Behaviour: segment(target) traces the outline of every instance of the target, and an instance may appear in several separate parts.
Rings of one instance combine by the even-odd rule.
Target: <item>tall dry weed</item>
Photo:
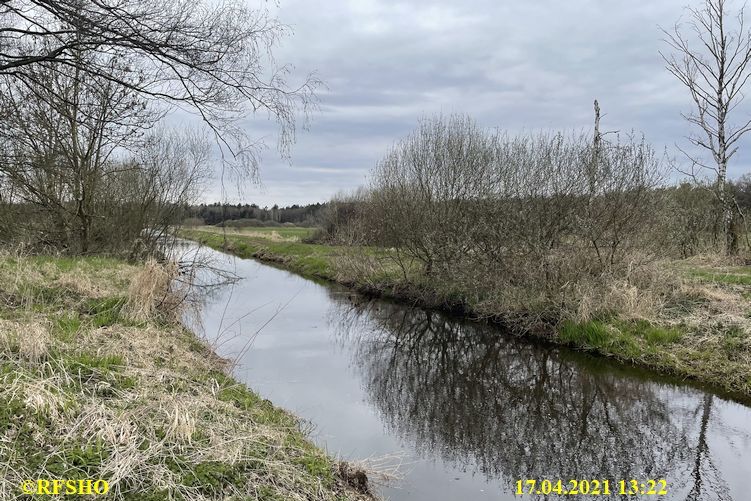
[[[19,334],[18,338],[19,352],[22,358],[30,362],[37,363],[41,362],[47,355],[50,342],[48,331],[45,325],[38,322],[28,322],[24,327],[23,332]]]
[[[149,259],[142,268],[133,278],[128,290],[128,297],[124,309],[127,316],[133,320],[142,322],[164,315],[174,318],[179,307],[179,301],[172,292],[171,285],[178,272],[176,263],[171,262],[162,264],[153,259]]]

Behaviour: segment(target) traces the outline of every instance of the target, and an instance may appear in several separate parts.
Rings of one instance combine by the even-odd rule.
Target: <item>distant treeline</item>
[[[191,205],[186,210],[186,218],[185,223],[189,225],[212,225],[243,226],[260,226],[286,223],[301,226],[314,226],[319,219],[322,212],[326,208],[326,204],[319,203],[306,205],[295,205],[280,208],[277,204],[272,207],[260,207],[256,204],[223,204],[216,202],[211,204]]]

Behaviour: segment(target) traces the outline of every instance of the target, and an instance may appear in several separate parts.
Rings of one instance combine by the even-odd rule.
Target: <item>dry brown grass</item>
[[[35,322],[36,323],[26,324],[23,332],[18,334],[19,352],[21,357],[27,361],[34,363],[40,363],[46,357],[49,344],[49,339],[48,330],[45,325]]]
[[[684,266],[704,266],[714,268],[719,268],[733,266],[742,266],[747,264],[748,256],[741,254],[733,256],[728,256],[719,252],[705,252],[681,260],[680,264]]]
[[[0,352],[6,356],[15,354],[23,360],[34,363],[41,363],[46,357],[50,343],[48,331],[48,327],[45,322],[38,320],[22,322],[9,321],[0,319]]]
[[[6,357],[11,355],[15,351],[17,351],[17,333],[20,326],[17,322],[0,319],[0,353]]]
[[[264,238],[276,242],[296,242],[300,240],[298,236],[284,236],[276,231],[266,232],[255,231],[249,230],[245,230],[236,233],[241,233],[246,236],[260,238]]]
[[[198,229],[205,232],[232,235],[240,235],[250,237],[266,239],[275,242],[300,242],[300,236],[287,236],[280,234],[277,230],[263,231],[257,230],[252,227],[244,228],[225,228],[210,226],[203,226]]]
[[[177,267],[175,263],[169,263],[165,265],[157,263],[154,259],[150,259],[134,277],[128,289],[128,298],[125,306],[125,310],[128,316],[137,321],[144,321],[156,317],[158,312],[173,311],[179,315],[174,298],[171,294],[170,286],[177,273]]]
[[[58,279],[54,281],[54,285],[64,289],[69,290],[79,295],[92,298],[102,298],[107,297],[113,294],[113,289],[93,279],[89,276],[80,272],[76,273],[67,272],[59,275]]]
[[[644,262],[640,264],[630,264],[621,276],[604,275],[579,282],[572,295],[574,308],[569,312],[564,312],[562,318],[584,323],[609,314],[617,314],[619,318],[626,320],[655,320],[665,306],[668,297],[684,283],[677,272],[663,262]],[[639,259],[631,259],[631,263],[639,262]]]

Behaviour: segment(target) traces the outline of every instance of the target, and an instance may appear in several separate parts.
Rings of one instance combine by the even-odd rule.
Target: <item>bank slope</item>
[[[0,402],[0,499],[24,499],[22,483],[27,480],[81,479],[106,480],[110,490],[103,499],[132,500],[203,500],[226,499],[259,500],[342,500],[372,499],[353,489],[341,473],[351,471],[314,446],[300,429],[298,419],[273,405],[224,373],[223,363],[176,320],[174,305],[163,293],[172,274],[153,262],[144,267],[102,258],[79,259],[13,256],[0,254]]]

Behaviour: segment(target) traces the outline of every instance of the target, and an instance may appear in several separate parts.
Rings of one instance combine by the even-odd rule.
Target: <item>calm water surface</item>
[[[667,496],[633,496],[629,499],[700,500],[751,500],[751,408],[694,387],[558,348],[529,343],[503,334],[497,328],[455,320],[437,313],[381,301],[368,301],[342,288],[320,285],[279,269],[205,249],[218,267],[235,272],[242,280],[209,293],[201,315],[202,332],[224,357],[239,357],[235,375],[265,397],[314,424],[313,439],[331,453],[353,461],[367,459],[389,465],[400,463],[401,481],[378,488],[385,499],[424,501],[520,500],[530,498],[513,495],[518,479],[611,479],[611,491],[619,479],[667,479]],[[552,496],[546,499],[616,499],[620,496]]]

